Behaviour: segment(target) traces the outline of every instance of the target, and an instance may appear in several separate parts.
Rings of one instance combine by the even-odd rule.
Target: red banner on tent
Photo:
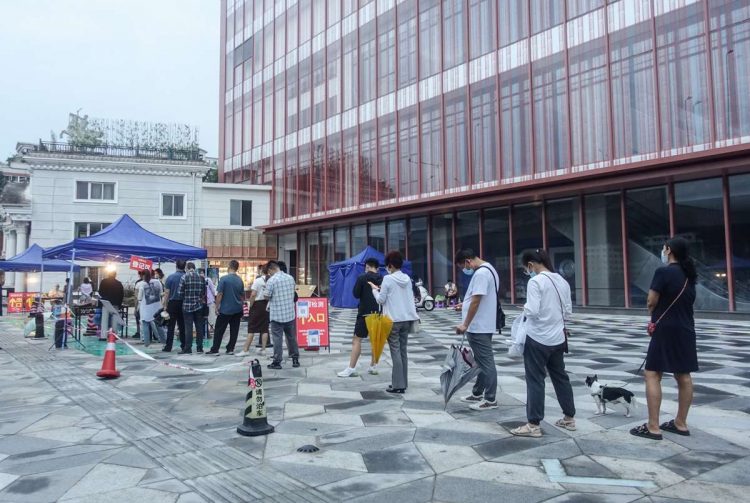
[[[39,296],[39,292],[14,292],[8,293],[7,308],[9,313],[22,313],[31,311],[35,299]]]
[[[328,300],[325,298],[299,298],[296,305],[297,313],[296,327],[298,344],[300,348],[311,348],[330,347],[328,308]]]
[[[131,256],[130,261],[130,269],[139,271],[144,270],[151,270],[153,267],[153,261],[148,259],[136,256]]]

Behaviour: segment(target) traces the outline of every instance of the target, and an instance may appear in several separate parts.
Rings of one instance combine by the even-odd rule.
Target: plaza
[[[263,372],[268,420],[277,430],[268,436],[248,438],[237,434],[247,386],[247,365],[237,365],[221,372],[192,372],[161,365],[166,361],[202,369],[241,362],[238,357],[169,356],[155,363],[131,354],[117,357],[121,378],[103,382],[94,377],[102,358],[74,349],[48,351],[50,340],[23,339],[19,325],[4,317],[0,326],[0,502],[111,502],[145,500],[152,502],[211,502],[262,501],[285,502],[370,501],[421,502],[508,501],[626,502],[745,501],[750,479],[750,327],[746,321],[696,320],[701,371],[695,374],[695,400],[689,416],[690,438],[667,434],[661,443],[630,436],[628,429],[643,422],[645,407],[642,378],[634,376],[646,349],[645,316],[576,314],[567,365],[574,386],[578,430],[572,433],[552,426],[560,413],[549,383],[542,439],[513,438],[507,430],[525,421],[525,387],[522,361],[509,358],[503,336],[495,336],[499,410],[472,412],[455,397],[444,407],[438,379],[448,346],[458,340],[451,329],[459,315],[446,309],[422,314],[421,330],[409,341],[410,385],[405,395],[393,397],[383,391],[390,378],[390,363],[384,355],[379,374],[341,379],[335,376],[347,361],[355,312],[335,309],[331,313],[332,351],[303,352],[301,368]],[[641,404],[629,419],[619,409],[600,417],[583,381],[595,373],[604,381],[626,381]],[[665,378],[664,420],[676,411],[676,387]],[[296,452],[303,445],[317,445],[317,453]],[[509,309],[509,322],[519,313]]]

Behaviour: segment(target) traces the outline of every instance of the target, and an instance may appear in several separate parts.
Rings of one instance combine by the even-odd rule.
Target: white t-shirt
[[[526,318],[526,328],[527,336],[546,346],[555,346],[563,343],[565,339],[563,331],[564,327],[563,314],[566,320],[571,318],[572,310],[572,303],[569,283],[561,276],[556,273],[543,272],[530,279],[527,286],[526,302],[524,306],[524,314]]]
[[[252,282],[251,290],[256,292],[255,301],[261,301],[266,300],[265,289],[266,282],[263,276],[259,276]]]
[[[471,323],[468,328],[468,332],[479,334],[494,334],[496,330],[497,304],[497,292],[495,286],[496,282],[499,286],[499,275],[489,263],[485,263],[474,272],[464,297],[462,313],[462,320],[465,322],[473,296],[478,295],[482,297],[477,311]]]

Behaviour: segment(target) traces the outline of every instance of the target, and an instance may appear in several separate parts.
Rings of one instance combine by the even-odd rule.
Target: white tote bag
[[[511,328],[511,344],[508,350],[508,355],[512,357],[522,357],[524,352],[524,348],[526,337],[526,326],[525,317],[521,314],[515,318]]]

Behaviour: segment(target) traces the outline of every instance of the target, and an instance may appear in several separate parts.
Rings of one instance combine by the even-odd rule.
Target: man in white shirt
[[[471,403],[470,408],[479,411],[497,408],[496,394],[497,386],[497,375],[492,344],[492,338],[496,330],[496,323],[498,300],[497,293],[499,282],[499,275],[490,264],[478,257],[472,249],[462,249],[456,254],[455,261],[456,266],[462,269],[462,273],[471,277],[463,302],[460,306],[462,311],[462,322],[456,329],[457,334],[465,334],[481,372],[478,376],[471,395],[460,399],[464,402]]]

